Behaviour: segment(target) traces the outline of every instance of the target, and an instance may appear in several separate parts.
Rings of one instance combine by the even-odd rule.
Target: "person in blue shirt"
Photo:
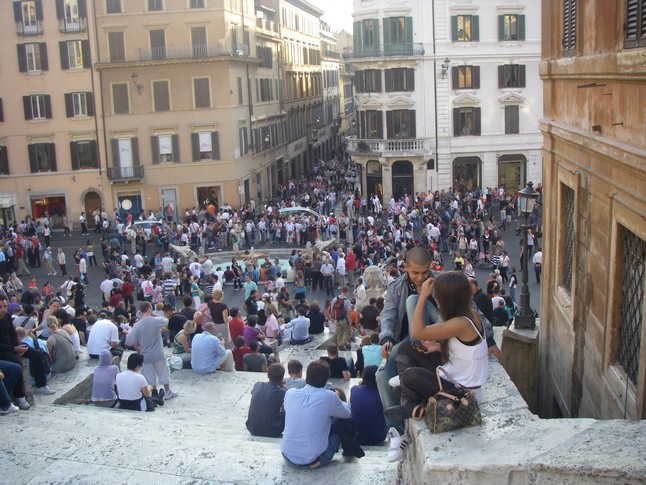
[[[333,418],[348,419],[352,416],[349,405],[343,402],[335,392],[325,389],[326,384],[330,376],[330,366],[322,360],[315,360],[308,365],[306,376],[306,386],[301,389],[291,389],[286,392],[284,401],[285,417],[285,426],[280,448],[285,460],[294,465],[314,469],[328,464],[333,458],[341,443],[341,436],[331,432]]]
[[[221,339],[216,336],[216,328],[214,322],[208,322],[204,327],[204,332],[194,335],[191,346],[191,368],[197,373],[204,374],[211,373],[220,368],[228,372],[235,372],[235,364],[231,350],[225,349]]]

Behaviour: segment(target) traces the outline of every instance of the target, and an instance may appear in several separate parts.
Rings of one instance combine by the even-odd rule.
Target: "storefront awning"
[[[12,206],[14,205],[13,200],[13,198],[9,197],[0,197],[0,209],[13,207]]]

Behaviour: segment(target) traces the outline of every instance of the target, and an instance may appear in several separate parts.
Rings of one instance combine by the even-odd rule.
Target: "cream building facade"
[[[542,113],[542,94],[538,72],[540,41],[539,3],[531,1],[506,2],[481,2],[446,0],[399,2],[388,0],[355,0],[353,47],[345,51],[344,56],[355,68],[357,135],[349,139],[348,146],[354,158],[364,169],[363,187],[366,194],[379,193],[385,200],[421,191],[457,188],[504,186],[513,191],[523,187],[526,180],[541,180],[541,137],[537,125]]]
[[[105,194],[111,192],[106,185],[99,146],[101,127],[96,117],[98,100],[94,96],[96,81],[92,66],[94,55],[91,38],[92,3],[84,0],[64,0],[48,1],[33,0],[4,2],[0,7],[0,27],[2,34],[0,53],[3,67],[0,78],[0,202],[3,224],[9,224],[30,214],[39,219],[49,212],[54,226],[61,227],[63,214],[70,213],[71,222],[77,225],[80,212],[90,213],[104,203]]]
[[[321,42],[327,47],[326,70],[338,72],[338,60],[334,55],[334,39],[328,31],[321,37],[320,11],[304,0],[195,0],[22,0],[2,3],[3,42],[0,51],[5,67],[0,75],[0,208],[5,224],[29,215],[40,217],[48,212],[59,227],[65,212],[74,223],[83,211],[89,214],[97,208],[135,213],[169,207],[175,219],[208,200],[237,207],[253,199],[258,202],[271,198],[277,185],[290,177],[304,175],[315,158],[328,156],[338,141],[338,129],[332,128],[339,112],[339,88],[330,84],[326,106],[323,101]]]

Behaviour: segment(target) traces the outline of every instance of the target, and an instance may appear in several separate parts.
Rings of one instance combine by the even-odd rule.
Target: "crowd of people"
[[[96,283],[104,299],[99,309],[86,306],[87,267],[98,265],[92,240],[73,252],[75,268],[69,271],[64,250],[51,251],[49,227],[29,219],[5,230],[0,258],[4,292],[0,294],[0,403],[3,415],[27,408],[21,362],[27,358],[35,393],[54,394],[47,383],[52,374],[73,370],[84,345],[91,359],[97,359],[91,400],[95,405],[151,412],[178,394],[171,386],[170,370],[184,368],[199,374],[242,371],[266,373],[268,380],[254,385],[246,426],[252,435],[282,437],[281,452],[290,464],[315,468],[328,464],[340,446],[347,456],[363,457],[361,446],[378,444],[390,438],[389,461],[400,460],[409,440],[404,431],[404,421],[423,412],[425,400],[436,391],[435,370],[440,366],[462,385],[472,388],[480,399],[487,376],[487,355],[501,357],[492,336],[491,325],[510,325],[515,313],[517,277],[499,232],[510,229],[516,196],[498,188],[442,191],[394,197],[384,205],[377,194],[360,194],[351,160],[340,149],[337,159],[316,164],[309,179],[291,180],[279,187],[273,200],[258,206],[253,200],[239,211],[207,200],[199,209],[186,210],[183,221],[174,221],[171,211],[138,215],[140,220],[156,221],[148,231],[128,214],[111,218],[97,210],[92,216],[101,239],[103,281]],[[325,356],[308,364],[304,379],[302,363],[294,359],[282,365],[279,350],[288,345],[306,345],[324,332],[333,335]],[[542,257],[539,246],[540,227],[534,215],[521,251],[527,251],[539,280]],[[368,267],[379,267],[385,294],[369,298],[362,276]],[[20,278],[43,262],[49,276],[65,275],[63,285],[38,284],[34,276],[24,285]],[[279,243],[292,252],[286,261],[255,257],[255,247]],[[219,251],[234,247],[243,254],[217,266],[201,251]],[[348,380],[359,375],[362,383],[352,388],[349,398],[328,379]],[[245,292],[242,307],[228,306],[224,297],[225,291]],[[476,267],[490,271],[486,288],[480,289],[475,277]],[[317,215],[307,211],[280,213],[283,207],[310,207]],[[321,303],[307,296],[317,289],[326,293]],[[123,352],[129,352],[125,371],[120,371]],[[83,233],[88,233],[87,221],[80,220]],[[285,282],[288,271],[293,274],[293,284]],[[315,241],[330,242],[319,248]]]

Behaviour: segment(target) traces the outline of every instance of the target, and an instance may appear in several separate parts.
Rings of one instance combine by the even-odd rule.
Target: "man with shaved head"
[[[384,304],[380,317],[381,327],[380,339],[382,357],[388,360],[386,366],[378,370],[376,377],[379,393],[384,409],[399,404],[399,398],[394,392],[388,381],[397,374],[396,360],[400,342],[411,340],[409,330],[414,308],[408,314],[406,300],[411,295],[418,294],[422,285],[429,277],[429,272],[432,259],[428,249],[418,246],[407,250],[404,265],[405,273],[399,277],[389,285]],[[431,295],[426,303],[426,309],[425,313],[427,326],[439,321],[439,312]],[[388,427],[395,427],[401,434],[403,431],[403,422],[390,420],[386,419]]]

